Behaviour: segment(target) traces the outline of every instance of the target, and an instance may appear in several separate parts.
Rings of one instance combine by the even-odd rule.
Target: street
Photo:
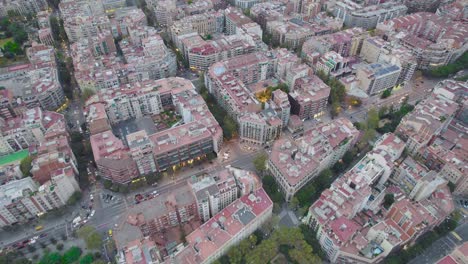
[[[411,261],[410,260],[409,264],[431,264],[435,263],[443,257],[451,253],[454,248],[462,244],[468,240],[468,222],[465,222],[456,228],[454,232],[463,240],[459,240],[456,235],[451,232],[444,237],[436,241],[420,255]]]

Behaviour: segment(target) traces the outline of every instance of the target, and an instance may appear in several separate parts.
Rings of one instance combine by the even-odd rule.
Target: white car
[[[91,212],[90,217],[93,217],[95,213],[95,210],[91,210],[93,211]]]

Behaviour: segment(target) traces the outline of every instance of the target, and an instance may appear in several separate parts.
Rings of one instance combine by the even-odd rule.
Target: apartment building
[[[43,184],[51,179],[51,175],[53,175],[54,171],[61,169],[70,170],[76,175],[78,175],[77,162],[69,143],[69,138],[65,123],[58,123],[46,131],[43,141],[37,147],[37,155],[31,164],[32,168],[31,169],[32,178],[40,184]]]
[[[279,118],[281,119],[282,123],[282,128],[286,128],[289,122],[289,120],[291,113],[291,107],[290,103],[288,99],[288,94],[280,90],[275,90],[272,94],[272,98],[270,102],[269,103],[271,108],[278,113],[279,113]]]
[[[241,33],[242,31],[241,29],[243,25],[248,24],[253,22],[251,19],[243,14],[242,10],[233,7],[229,7],[224,10],[225,18],[225,33],[228,35],[234,35],[238,33]]]
[[[382,92],[387,89],[392,88],[396,85],[401,72],[401,68],[399,66],[386,63],[373,63],[371,64],[363,65],[357,69],[356,76],[359,81],[359,87],[365,92],[369,95],[374,95]]]
[[[317,118],[321,116],[326,111],[328,102],[328,98],[330,94],[330,87],[327,85],[316,76],[312,75],[310,76],[302,77],[296,80],[293,87],[291,92],[289,94],[289,99],[291,106],[291,113],[298,116],[301,120],[306,119]]]
[[[144,237],[152,236],[162,232],[166,229],[194,220],[198,220],[198,213],[196,200],[191,191],[189,186],[186,184],[177,189],[177,192],[167,193],[142,202],[128,209],[126,222],[125,224],[137,227]],[[121,240],[126,240],[126,238],[122,238]]]
[[[145,26],[137,26],[126,29],[129,35],[127,39],[121,41],[120,45],[125,61],[116,55],[116,50],[111,33],[101,34],[97,37],[88,39],[81,40],[71,45],[71,55],[73,59],[76,80],[81,89],[91,89],[96,91],[103,89],[115,89],[126,84],[132,84],[143,81],[160,79],[175,76],[177,68],[176,58],[174,53],[165,46],[163,41],[155,29]]]
[[[377,263],[395,249],[417,239],[421,235],[439,223],[453,211],[454,207],[449,190],[445,187],[434,191],[426,198],[418,202],[412,201],[400,194],[397,195],[395,204],[381,215],[375,214],[381,207],[383,195],[387,192],[383,184],[387,181],[394,165],[394,161],[399,158],[405,146],[404,142],[392,134],[385,134],[375,145],[374,150],[369,153],[349,171],[335,181],[330,188],[324,191],[319,199],[310,208],[306,220],[317,233],[317,238],[322,248],[332,263],[352,262],[367,263]],[[372,226],[364,232],[367,226],[372,222]]]
[[[271,145],[281,134],[282,128],[282,121],[277,114],[273,109],[269,108],[262,111],[258,113],[246,113],[242,115],[238,118],[239,128],[240,141],[255,145]]]
[[[345,0],[341,1],[337,1],[333,12],[335,17],[343,21],[344,25],[347,27],[361,27],[365,29],[371,29],[376,28],[377,24],[394,18],[400,17],[405,15],[408,9],[405,5],[397,2],[388,2],[386,3],[368,6],[365,7],[361,5],[350,0]]]
[[[263,2],[256,4],[250,8],[250,16],[254,21],[260,25],[263,30],[265,30],[267,22],[277,20],[285,14],[286,10],[286,4],[279,2]]]
[[[261,184],[260,179],[252,172],[231,167],[227,167],[219,172],[200,179],[192,179],[188,181],[196,198],[197,202],[199,217],[204,222],[208,221],[212,217],[213,217],[236,200],[242,196],[250,193],[260,188]]]
[[[363,41],[369,37],[369,33],[365,29],[358,27],[355,27],[329,34],[317,36],[313,36],[304,42],[301,52],[301,57],[305,59],[309,65],[315,65],[317,61],[316,60],[321,55],[331,51],[333,51],[345,58],[359,55],[362,49]]]
[[[224,29],[224,14],[220,11],[211,11],[200,14],[196,14],[182,18],[181,20],[175,21],[173,25],[170,28],[171,38],[174,43],[176,43],[177,36],[182,35],[193,32],[197,32],[199,35],[204,36],[213,35],[217,33],[222,33]]]
[[[7,0],[0,3],[0,15],[3,17],[7,17],[9,12],[16,13],[20,15],[25,16],[38,13],[47,9],[47,0]]]
[[[128,135],[126,140],[130,149],[130,154],[133,160],[135,161],[140,175],[148,175],[157,171],[155,162],[152,151],[153,149],[153,144],[149,139],[145,130],[141,130]]]
[[[24,126],[35,124],[28,129],[38,139],[35,143],[37,156],[33,159],[31,171],[32,177],[27,177],[20,180],[16,180],[10,181],[0,187],[0,226],[4,226],[24,223],[41,215],[53,209],[65,206],[72,194],[80,190],[77,180],[75,178],[78,174],[76,160],[69,145],[69,137],[66,127],[63,115],[54,112],[43,115],[39,108],[34,111],[30,109],[27,113],[29,118],[24,120]]]
[[[31,47],[27,49],[26,53],[31,62],[27,64],[18,65],[2,69],[4,73],[0,79],[0,85],[11,91],[13,96],[20,99],[13,103],[13,108],[18,108],[23,107],[31,109],[39,106],[45,110],[55,110],[61,106],[65,101],[65,96],[58,78],[58,73],[56,68],[55,59],[53,48],[42,44],[33,43]]]
[[[405,84],[409,82],[417,68],[417,64],[416,57],[413,55],[411,50],[402,46],[397,44],[384,41],[383,39],[377,36],[366,39],[363,43],[363,47],[360,55],[363,59],[370,63],[382,62],[391,64],[399,66],[401,69],[400,75],[398,79],[397,84]]]
[[[378,25],[376,30],[378,34],[390,40],[395,40],[405,47],[411,50],[416,59],[418,65],[418,69],[428,69],[452,63],[466,51],[467,39],[468,32],[464,31],[466,27],[462,22],[454,21],[450,17],[440,16],[430,13],[415,13],[402,17],[392,19]]]
[[[122,87],[122,90],[103,91],[99,92],[94,99],[90,101],[88,119],[94,130],[100,131],[108,127],[108,124],[114,125],[125,120],[157,115],[165,108],[172,108],[176,110],[181,118],[180,124],[159,132],[140,130],[126,136],[126,143],[119,139],[110,131],[101,132],[91,136],[91,143],[98,168],[103,177],[127,184],[133,178],[151,173],[164,171],[179,166],[192,163],[194,159],[200,159],[213,152],[219,152],[223,138],[221,128],[212,115],[202,97],[196,93],[194,86],[189,80],[178,78],[167,78],[138,84],[131,89]],[[94,101],[105,102],[104,107]],[[107,116],[109,121],[104,121]]]
[[[116,9],[112,19],[110,20],[111,24],[112,32],[113,37],[117,38],[118,37],[124,37],[129,35],[128,31],[130,27],[143,27],[147,26],[147,20],[146,16],[142,10],[138,8],[132,7],[127,7],[123,8]]]
[[[21,150],[27,149],[31,146],[34,146],[43,141],[46,131],[54,127],[59,123],[65,124],[63,115],[53,112],[47,111],[43,111],[39,108],[36,108],[27,110],[19,116],[7,119],[1,128],[2,134],[1,138],[2,142],[2,150],[1,154],[4,155]]]
[[[205,76],[205,84],[210,93],[216,94],[222,85],[219,80],[223,81],[223,75],[229,74],[238,79],[244,84],[247,85],[263,81],[272,76],[273,76],[275,67],[275,61],[273,57],[264,52],[257,52],[240,56],[214,64],[210,67]]]
[[[183,7],[184,13],[188,16],[198,14],[200,14],[211,11],[213,8],[217,10],[221,9],[223,9],[215,6],[216,5],[220,5],[219,1],[205,0],[195,0],[190,4]]]
[[[227,253],[230,248],[236,245],[241,241],[246,238],[256,230],[271,217],[272,213],[273,204],[262,187],[249,194],[244,195],[233,203],[228,206],[187,236],[187,245],[182,249],[175,252],[173,257],[167,259],[164,263],[212,263]]]
[[[153,12],[157,22],[159,25],[167,27],[171,25],[177,13],[176,1],[172,0],[166,0],[162,1],[156,0],[148,0],[147,3],[148,8]]]
[[[427,165],[435,170],[439,171],[442,177],[456,186],[455,193],[459,195],[464,195],[468,192],[465,174],[467,167],[466,150],[464,141],[462,140],[467,134],[466,128],[459,120],[453,120],[445,131],[439,136],[427,147],[423,149],[419,153]]]
[[[413,154],[416,153],[428,144],[432,139],[443,131],[452,120],[459,107],[457,102],[451,100],[450,93],[446,87],[450,87],[454,84],[450,81],[446,81],[438,84],[435,88],[435,90],[441,90],[434,93],[428,98],[416,105],[414,110],[404,117],[397,128],[396,133],[400,135],[406,142],[408,151]],[[463,86],[459,86],[460,89],[467,89]],[[445,93],[449,98],[445,97]]]
[[[311,38],[312,36],[329,34],[339,29],[340,28],[333,28],[330,26],[313,23],[306,22],[297,18],[288,19],[269,21],[266,24],[266,32],[271,35],[272,41],[274,43],[277,45],[285,46],[290,49],[296,49],[302,47],[303,43],[307,40]]]
[[[425,165],[432,170],[438,171],[440,176],[455,185],[455,193],[462,196],[468,192],[465,174],[467,167],[467,158],[466,144],[464,140],[468,132],[466,127],[462,121],[462,115],[455,115],[455,118],[447,123],[443,122],[439,124],[443,127],[439,133],[435,133],[429,143],[423,146],[417,153],[423,160]],[[438,84],[434,90],[434,94],[443,95],[459,103],[464,102],[467,87],[464,83],[451,80],[447,80]],[[433,112],[436,113],[436,108]]]
[[[89,131],[90,131],[91,135],[97,134],[111,129],[111,125],[109,121],[109,119],[106,113],[105,104],[101,103],[91,104],[86,110],[85,113]]]
[[[197,44],[193,43],[190,47],[186,47],[188,54],[188,59],[190,67],[201,70],[207,70],[212,65],[217,62],[256,51],[257,49],[256,45],[245,38],[250,36],[241,37],[237,34],[232,36],[224,36],[218,39],[210,41],[203,41]]]
[[[122,184],[128,183],[139,176],[138,168],[136,163],[131,157],[128,149],[119,138],[117,138],[110,130],[98,134],[92,135],[90,139],[94,159],[100,176],[105,179]]]
[[[320,125],[315,128],[304,133],[304,136],[293,141],[285,138],[280,138],[274,142],[267,165],[268,170],[274,177],[277,182],[279,187],[284,194],[287,201],[291,200],[294,194],[322,171],[337,162],[344,154],[348,150],[354,145],[359,133],[349,120],[342,118],[338,118],[327,124]]]

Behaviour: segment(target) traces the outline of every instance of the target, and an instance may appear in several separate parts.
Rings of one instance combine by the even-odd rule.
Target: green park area
[[[8,42],[13,42],[13,40],[14,42],[13,37],[9,37],[9,38],[0,39],[0,48],[1,48],[3,49],[5,44]]]
[[[29,154],[28,150],[22,150],[17,152],[16,152],[0,158],[0,166],[2,166],[18,161],[18,162],[22,160],[29,155]]]

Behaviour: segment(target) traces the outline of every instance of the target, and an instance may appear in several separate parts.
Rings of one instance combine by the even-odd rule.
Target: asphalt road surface
[[[435,263],[443,257],[448,255],[452,252],[454,248],[462,244],[468,240],[468,223],[464,223],[459,226],[455,229],[455,233],[463,240],[460,241],[454,234],[450,233],[436,241],[427,249],[420,255],[411,261],[410,260],[409,264],[431,264]]]

